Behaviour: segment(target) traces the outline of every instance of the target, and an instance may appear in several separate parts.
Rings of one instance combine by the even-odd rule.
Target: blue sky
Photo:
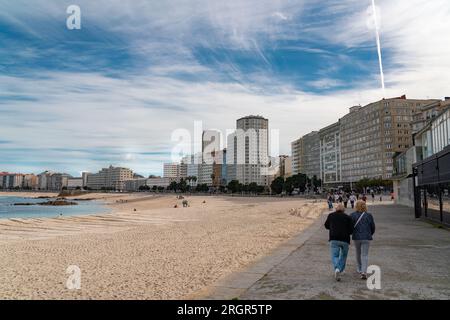
[[[169,161],[173,144],[171,134],[175,129],[182,128],[192,131],[194,121],[202,121],[204,128],[233,129],[237,118],[250,114],[260,114],[270,119],[270,128],[280,130],[280,153],[290,153],[290,141],[306,133],[333,123],[353,105],[370,103],[381,98],[405,94],[412,98],[442,98],[449,95],[450,72],[450,49],[445,40],[450,32],[450,4],[445,0],[426,1],[422,0],[377,1],[386,81],[386,92],[381,91],[375,38],[370,12],[371,1],[341,0],[312,1],[306,0],[180,1],[16,1],[0,0],[0,171],[39,172],[48,169],[64,171],[75,175],[84,170],[95,171],[110,164],[127,166],[144,175],[162,173],[162,161]],[[82,30],[66,29],[66,7],[76,3],[81,9]]]

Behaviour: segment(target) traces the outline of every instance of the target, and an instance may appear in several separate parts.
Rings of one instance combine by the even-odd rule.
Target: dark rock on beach
[[[62,206],[77,205],[78,203],[70,201],[62,200],[53,200],[55,201],[50,201],[35,203],[15,203],[12,205],[17,206],[29,206],[33,205],[52,206]]]
[[[40,203],[38,203],[38,205],[55,206],[64,206],[73,205],[77,205],[77,203],[75,202],[63,200],[57,200],[53,201],[49,201]]]

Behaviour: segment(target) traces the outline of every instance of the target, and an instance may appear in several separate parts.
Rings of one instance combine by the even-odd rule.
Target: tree
[[[314,175],[311,180],[311,182],[314,187],[318,187],[320,186],[319,181],[316,175]]]
[[[286,179],[283,187],[286,193],[289,195],[294,191],[294,180],[292,176],[287,178]]]
[[[308,179],[306,175],[302,173],[300,173],[292,176],[293,186],[294,188],[298,188],[300,192],[304,192],[306,187],[307,182],[308,184]]]
[[[209,188],[207,184],[198,184],[196,188],[196,191],[199,192],[205,192],[209,191]]]
[[[266,188],[265,186],[258,185],[257,187],[257,191],[255,191],[259,194],[265,193],[264,192]]]
[[[251,193],[257,193],[258,187],[257,183],[255,182],[253,182],[249,184],[248,189]]]
[[[176,191],[177,189],[177,183],[176,181],[172,181],[167,188],[169,190]]]
[[[185,192],[187,191],[187,187],[188,187],[186,182],[187,181],[182,178],[178,184],[177,187],[177,189],[183,191],[181,192]]]
[[[153,185],[152,190],[155,191],[159,188],[155,185]]]
[[[373,179],[368,178],[364,178],[357,181],[354,185],[355,189],[360,192],[364,192],[368,188],[375,189],[386,188],[391,190],[392,188],[392,181],[388,180],[384,180],[380,178],[371,178]]]
[[[271,186],[271,191],[275,194],[281,194],[283,190],[283,187],[285,182],[283,177],[278,177],[272,181]]]
[[[239,192],[240,186],[238,185],[240,185],[239,181],[235,180],[233,180],[228,183],[227,188],[229,190],[233,193]]]

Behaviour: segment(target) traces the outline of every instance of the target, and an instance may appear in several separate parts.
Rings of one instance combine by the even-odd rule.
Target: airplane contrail
[[[376,9],[375,0],[372,0],[373,14],[375,30],[376,34],[377,45],[379,64],[380,70],[380,74],[381,82],[383,93],[383,95],[385,91],[384,74],[383,70],[382,57],[381,46],[379,29]]]

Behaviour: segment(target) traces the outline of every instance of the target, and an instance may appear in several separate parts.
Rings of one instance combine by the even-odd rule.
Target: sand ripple
[[[215,197],[187,197],[191,204],[190,208],[173,208],[174,203],[182,204],[174,196],[144,197],[137,195],[105,197],[113,209],[114,213],[88,216],[49,218],[0,220],[0,299],[172,299],[189,297],[234,271],[240,270],[268,253],[281,243],[298,233],[314,221],[324,209],[324,204],[309,202],[303,200]],[[68,265],[78,265],[82,273],[80,290],[68,290],[65,285],[68,276],[65,272]]]

